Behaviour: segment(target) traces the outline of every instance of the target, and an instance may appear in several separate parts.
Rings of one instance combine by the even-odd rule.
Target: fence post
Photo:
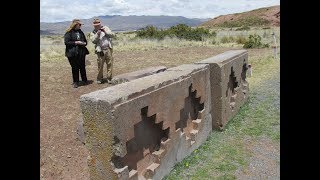
[[[273,31],[272,36],[273,34],[274,45],[272,46],[274,55],[274,58],[277,59],[277,46],[275,33]]]

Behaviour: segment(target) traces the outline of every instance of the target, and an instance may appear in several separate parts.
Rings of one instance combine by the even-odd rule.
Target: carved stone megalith
[[[212,129],[211,104],[211,95],[210,74],[209,65],[205,64],[185,64],[174,68],[170,68],[163,72],[137,79],[83,95],[80,97],[80,101],[83,117],[83,125],[86,136],[86,145],[90,153],[88,159],[88,163],[90,174],[90,179],[160,179],[170,172],[174,165],[190,154],[204,142],[207,138]]]
[[[213,129],[222,130],[230,119],[235,116],[235,115],[248,98],[249,85],[247,81],[246,77],[248,66],[248,54],[247,50],[231,50],[195,63],[196,64],[206,64],[210,65],[210,73],[211,95],[211,108]]]

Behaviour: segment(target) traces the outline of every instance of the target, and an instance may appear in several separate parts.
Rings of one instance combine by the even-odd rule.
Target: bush
[[[245,44],[246,42],[246,38],[243,36],[237,36],[236,41],[238,44]]]
[[[222,43],[228,43],[229,42],[229,38],[227,36],[223,36],[220,41]]]
[[[249,38],[249,40],[245,42],[243,48],[260,48],[269,47],[269,45],[267,44],[262,44],[261,41],[261,37],[259,35],[255,34],[254,35],[250,35]]]
[[[140,29],[142,30],[137,31],[137,36],[140,37],[155,37],[157,33],[157,31],[158,31],[156,27],[152,26],[147,26],[147,27]]]
[[[214,38],[211,42],[211,44],[216,44],[216,40]]]
[[[220,41],[222,43],[227,43],[236,42],[236,38],[235,38],[232,36],[223,36]]]
[[[268,36],[269,35],[265,32],[267,31],[264,31],[263,36],[263,38],[267,38]]]
[[[176,37],[180,39],[193,40],[197,41],[201,41],[206,37],[212,37],[216,36],[216,32],[214,32],[210,33],[208,29],[201,28],[197,28],[193,29],[190,27],[184,24],[178,24],[178,25],[170,27],[169,29],[165,30],[158,30],[156,27],[152,26],[148,26],[138,31],[137,32],[137,37],[144,38],[158,39],[159,40],[163,39],[166,37]]]

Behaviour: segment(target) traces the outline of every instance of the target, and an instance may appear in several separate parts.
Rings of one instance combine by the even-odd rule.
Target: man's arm
[[[103,28],[106,34],[110,37],[115,37],[115,33],[112,32],[111,29],[106,26],[103,27]]]
[[[99,37],[97,33],[95,33],[91,32],[90,35],[90,39],[92,43],[97,44],[99,40]]]

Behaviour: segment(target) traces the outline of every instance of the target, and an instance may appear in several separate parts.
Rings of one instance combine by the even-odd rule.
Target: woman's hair
[[[73,19],[73,20],[70,26],[66,31],[67,32],[72,31],[70,30],[74,29],[74,27],[81,21],[78,19]]]

